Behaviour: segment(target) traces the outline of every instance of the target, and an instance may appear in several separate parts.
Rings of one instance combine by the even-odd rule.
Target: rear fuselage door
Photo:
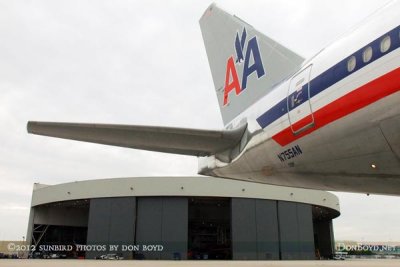
[[[297,74],[291,79],[288,91],[287,98],[287,108],[288,112],[289,120],[293,134],[297,135],[298,134],[314,126],[314,119],[311,107],[310,98],[310,77],[311,73],[312,65],[311,65],[306,68]]]

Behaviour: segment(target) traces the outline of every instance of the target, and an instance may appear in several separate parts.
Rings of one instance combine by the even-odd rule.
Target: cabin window
[[[383,53],[387,52],[389,49],[391,45],[391,41],[390,36],[387,36],[383,38],[380,45],[380,51]]]
[[[371,47],[370,46],[366,48],[363,53],[363,62],[366,63],[370,61],[371,60],[373,51]]]
[[[355,69],[356,65],[356,60],[355,56],[351,56],[348,60],[347,64],[347,68],[349,72],[351,72]]]

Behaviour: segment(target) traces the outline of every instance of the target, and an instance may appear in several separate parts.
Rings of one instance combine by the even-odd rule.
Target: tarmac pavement
[[[144,261],[130,260],[61,260],[18,259],[0,259],[0,267],[48,267],[80,266],[89,267],[94,267],[98,266],[105,267],[109,266],[128,267],[209,267],[213,266],[224,267],[287,267],[329,267],[333,266],[356,267],[396,267],[400,266],[400,259],[358,260],[332,261],[152,261],[148,260]]]

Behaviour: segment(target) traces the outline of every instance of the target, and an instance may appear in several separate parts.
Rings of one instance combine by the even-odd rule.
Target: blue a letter
[[[246,89],[247,84],[247,80],[248,76],[252,74],[255,70],[257,73],[257,77],[259,78],[266,74],[262,63],[258,45],[256,37],[254,37],[248,42],[247,49],[244,64],[243,74],[242,85],[242,90]],[[253,65],[249,66],[251,55],[254,62]]]

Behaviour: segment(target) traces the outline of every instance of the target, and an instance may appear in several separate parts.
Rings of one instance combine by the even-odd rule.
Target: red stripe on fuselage
[[[296,135],[293,134],[291,127],[289,127],[271,137],[274,140],[282,146],[284,146],[309,134],[328,124],[354,112],[367,106],[389,95],[399,91],[400,87],[400,67],[364,85],[341,97],[313,113],[314,117],[314,126]],[[306,124],[310,119],[306,117],[293,124],[293,129],[301,128],[301,126]]]

